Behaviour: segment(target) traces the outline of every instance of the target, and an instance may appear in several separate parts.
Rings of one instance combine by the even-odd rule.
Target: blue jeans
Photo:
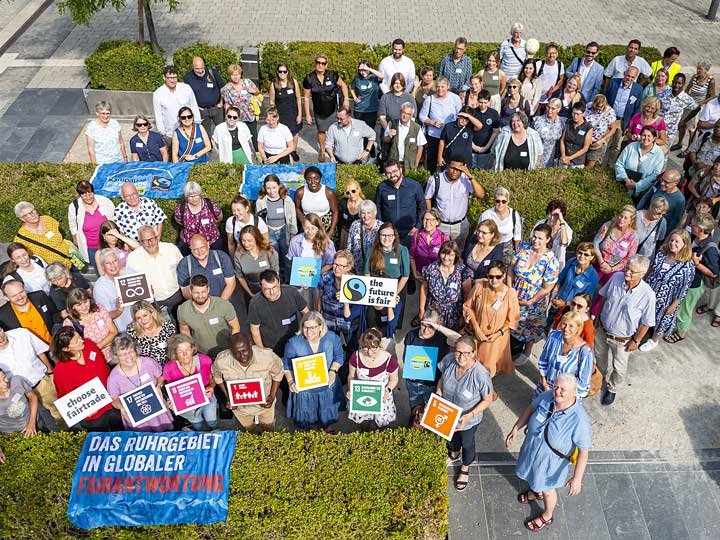
[[[477,169],[488,169],[488,163],[489,159],[492,154],[490,152],[483,154],[473,152],[472,157],[473,155],[473,167]]]
[[[217,402],[214,394],[209,403],[204,406],[182,414],[180,415],[189,421],[195,431],[204,431],[204,422],[211,429],[217,429],[219,425],[218,423],[217,410]]]
[[[431,393],[435,391],[436,385],[424,384],[424,381],[417,381],[410,379],[406,379],[405,383],[408,394],[410,406],[411,409],[418,405],[424,405],[429,401]]]
[[[286,230],[284,227],[280,229],[274,230],[268,227],[269,241],[273,248],[278,252],[279,260],[281,282],[286,283],[288,282],[288,278],[289,270],[287,266],[288,264],[286,257],[288,251],[288,247],[286,234]]]
[[[87,261],[91,264],[95,271],[96,275],[100,275],[96,262],[95,256],[98,250],[98,249],[87,248],[89,261]]]

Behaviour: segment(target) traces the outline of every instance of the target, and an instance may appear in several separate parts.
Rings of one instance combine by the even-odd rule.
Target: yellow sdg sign
[[[326,357],[325,352],[296,358],[292,360],[293,372],[296,386],[298,391],[302,391],[327,386],[329,385],[328,369],[326,363]]]
[[[340,291],[341,291],[340,300],[343,303],[389,307],[394,307],[396,303],[395,299],[397,291],[397,279],[369,277],[363,276],[352,276],[344,275],[342,277]]]

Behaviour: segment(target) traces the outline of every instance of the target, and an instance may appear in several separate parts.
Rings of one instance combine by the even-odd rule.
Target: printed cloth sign
[[[54,403],[67,425],[71,427],[98,411],[107,405],[112,403],[112,399],[104,386],[98,377],[96,377],[89,381],[62,397],[57,399]]]
[[[315,288],[319,284],[322,261],[320,258],[308,257],[294,257],[292,260],[292,266],[290,280],[290,285],[295,286],[302,286]]]
[[[325,353],[322,352],[317,354],[294,358],[292,362],[293,371],[296,388],[300,391],[308,390],[321,387],[328,386],[329,382],[328,370],[327,370]]]
[[[268,174],[275,174],[287,189],[292,199],[296,190],[305,185],[304,173],[308,164],[295,164],[293,165],[245,165],[243,171],[243,182],[239,191],[250,200],[257,200],[259,190],[262,186],[265,178]],[[322,184],[336,191],[336,163],[327,162],[314,164],[322,173]]]
[[[383,410],[383,400],[385,389],[385,383],[377,381],[366,381],[352,380],[350,383],[350,402],[349,413],[360,413],[374,415],[382,414]]]
[[[188,412],[201,407],[210,402],[205,392],[205,387],[203,383],[201,374],[196,374],[165,385],[171,402],[176,414]]]
[[[408,379],[431,381],[435,381],[438,352],[438,348],[425,346],[409,345],[405,351],[405,358],[403,370],[403,378]]]
[[[90,181],[93,185],[95,193],[109,197],[120,198],[120,189],[123,183],[133,183],[141,196],[152,198],[173,199],[182,199],[184,187],[193,164],[189,163],[141,162],[136,162],[104,164],[97,167]]]
[[[458,422],[462,413],[462,409],[449,401],[444,399],[436,394],[432,393],[426,407],[420,423],[421,426],[449,441],[451,440]]]
[[[192,433],[178,432],[156,433],[122,432],[88,434],[75,468],[67,513],[68,519],[77,527],[88,529],[104,526],[139,526],[192,523],[208,524],[227,521],[228,508],[228,489],[230,481],[230,465],[234,455],[237,434],[235,430],[211,433]]]
[[[340,302],[353,304],[392,307],[396,306],[397,283],[397,279],[371,277],[361,276],[343,275],[341,279],[340,296]]]
[[[266,400],[264,388],[264,381],[260,378],[232,381],[227,381],[228,395],[231,406],[256,405],[265,403]]]
[[[118,295],[121,299],[122,307],[133,305],[136,302],[143,300],[153,301],[153,298],[150,286],[148,282],[147,277],[144,273],[135,273],[118,276],[114,278],[116,288]]]
[[[163,400],[154,382],[149,382],[120,396],[120,401],[124,411],[132,426],[136,427],[164,413],[167,409]]]

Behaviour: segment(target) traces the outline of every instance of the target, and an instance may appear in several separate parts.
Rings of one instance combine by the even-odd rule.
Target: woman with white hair
[[[497,137],[492,150],[494,161],[494,170],[498,171],[506,169],[531,170],[541,167],[543,151],[543,143],[537,131],[529,126],[528,116],[522,112],[514,112],[510,117],[509,125],[501,129]]]
[[[535,117],[533,123],[534,128],[539,135],[542,142],[542,158],[540,163],[540,167],[549,167],[557,165],[557,159],[559,151],[559,141],[563,133],[567,119],[558,115],[562,107],[562,102],[557,98],[552,98],[548,100],[545,109],[545,114]]]
[[[32,250],[34,254],[40,257],[47,263],[60,262],[69,268],[74,264],[82,269],[81,261],[72,255],[70,242],[64,239],[59,229],[59,221],[48,215],[40,215],[32,203],[25,201],[20,201],[15,206],[13,211],[22,224],[12,241],[23,244]]]
[[[57,261],[48,265],[45,270],[47,281],[51,284],[49,295],[56,307],[58,311],[62,312],[63,317],[69,316],[66,306],[67,297],[71,290],[77,288],[87,292],[91,291],[90,285],[86,278],[79,272],[72,272],[66,267]]]
[[[506,188],[499,186],[493,192],[494,205],[490,208],[482,213],[478,222],[485,220],[492,220],[497,226],[500,237],[499,245],[503,246],[504,259],[506,263],[512,261],[514,250],[520,243],[522,239],[522,218],[517,211],[510,206],[510,193]]]
[[[359,274],[363,274],[364,268],[364,262],[368,253],[370,253],[375,237],[379,229],[383,222],[377,218],[377,207],[373,201],[365,199],[358,206],[358,212],[361,218],[351,223],[348,233],[347,249],[353,255],[354,261],[354,273]]]
[[[173,213],[174,220],[181,226],[179,249],[184,256],[190,254],[189,244],[191,239],[194,235],[199,234],[206,238],[211,248],[217,250],[222,249],[223,245],[222,237],[217,225],[223,218],[222,210],[215,202],[208,198],[203,197],[202,188],[197,182],[188,181],[183,190],[184,200],[176,207]]]
[[[127,162],[128,158],[119,123],[111,117],[112,111],[111,104],[106,101],[99,101],[95,106],[96,119],[90,121],[85,132],[90,163],[100,165],[108,163]]]
[[[517,77],[522,69],[524,61],[529,57],[525,47],[525,41],[522,36],[525,29],[522,23],[516,22],[511,26],[509,38],[500,44],[500,67],[506,76],[507,81]]]

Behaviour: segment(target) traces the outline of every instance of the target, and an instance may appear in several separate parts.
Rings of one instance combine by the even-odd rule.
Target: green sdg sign
[[[382,413],[383,405],[383,399],[385,388],[385,384],[381,382],[371,381],[360,381],[354,380],[350,382],[350,413],[360,413],[374,415],[378,415]]]

